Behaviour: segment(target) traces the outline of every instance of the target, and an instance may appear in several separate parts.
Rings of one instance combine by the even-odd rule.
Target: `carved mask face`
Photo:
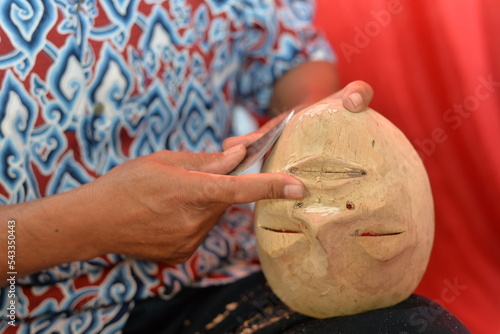
[[[357,313],[372,309],[389,306],[405,299],[414,291],[426,268],[433,240],[434,228],[434,216],[432,196],[425,168],[416,152],[404,135],[389,121],[373,110],[355,114],[343,109],[341,100],[327,99],[303,110],[292,118],[270,155],[263,169],[264,172],[276,172],[294,175],[306,185],[309,194],[302,200],[263,200],[256,204],[256,233],[259,255],[265,275],[274,292],[291,308],[304,314],[318,318]]]

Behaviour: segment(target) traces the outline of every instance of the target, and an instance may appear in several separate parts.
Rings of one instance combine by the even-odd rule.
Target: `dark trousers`
[[[422,333],[470,333],[463,324],[446,309],[422,296],[414,295],[394,306],[349,316],[336,317],[325,319],[315,319],[296,313],[284,305],[272,292],[267,284],[264,275],[260,272],[231,284],[205,288],[190,288],[184,290],[170,300],[155,298],[139,302],[133,310],[123,332],[124,334],[147,333],[183,334],[208,333],[256,333],[260,334],[295,333],[387,333],[393,334]]]

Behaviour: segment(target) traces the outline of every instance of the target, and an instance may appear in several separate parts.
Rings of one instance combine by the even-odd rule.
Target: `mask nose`
[[[348,201],[328,201],[330,202],[314,200],[316,201],[307,201],[297,202],[292,211],[292,217],[302,222],[308,233],[316,236],[323,226],[330,224],[339,224],[341,225],[352,221],[357,217],[359,217],[359,213],[354,202]]]

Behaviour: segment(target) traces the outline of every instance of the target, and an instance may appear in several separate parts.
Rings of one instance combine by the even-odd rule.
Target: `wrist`
[[[23,203],[1,207],[2,217],[8,217],[16,222],[16,257],[17,271],[20,277],[57,265],[70,262],[90,259],[96,256],[100,255],[98,249],[92,241],[88,232],[89,228],[87,218],[79,212],[79,195],[76,190]],[[78,209],[75,210],[75,203]]]

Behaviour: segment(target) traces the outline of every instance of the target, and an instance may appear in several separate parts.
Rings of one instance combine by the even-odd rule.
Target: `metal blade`
[[[290,113],[272,128],[256,141],[247,147],[247,152],[245,157],[241,163],[227,175],[232,175],[236,176],[241,175],[251,167],[255,163],[264,156],[276,141],[279,137],[285,128],[287,124],[293,115],[295,111],[291,111]]]

